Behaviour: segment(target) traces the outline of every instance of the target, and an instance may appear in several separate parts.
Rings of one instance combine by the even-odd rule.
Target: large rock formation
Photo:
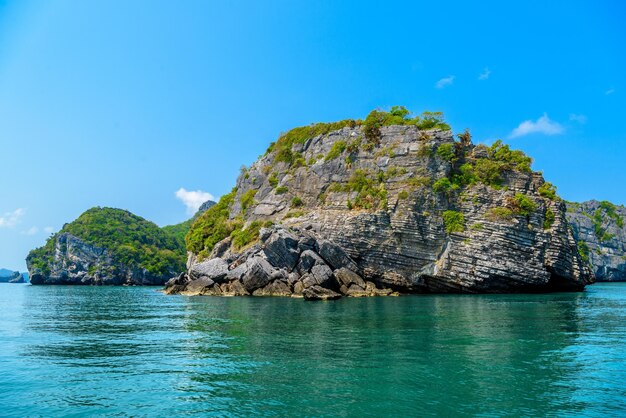
[[[606,201],[599,202],[592,200],[581,203],[567,202],[567,218],[571,225],[578,244],[579,251],[584,259],[589,261],[598,281],[626,281],[626,227],[624,223],[626,216],[626,207],[618,206]]]
[[[132,285],[162,285],[174,274],[184,268],[184,249],[180,238],[163,230],[156,225],[125,210],[106,208],[94,208],[85,212],[75,221],[65,225],[60,232],[49,238],[45,246],[30,252],[26,260],[32,285],[49,284]]]
[[[530,170],[530,158],[498,142],[493,147],[473,146],[466,132],[458,143],[437,115],[429,114],[422,119],[408,119],[405,114],[374,112],[364,121],[348,121],[297,128],[280,137],[268,152],[239,177],[236,188],[194,223],[187,238],[189,255],[187,272],[168,282],[166,293],[239,295],[300,295],[312,299],[334,298],[341,294],[355,296],[417,292],[539,292],[581,290],[593,280],[586,263],[581,259],[565,216],[565,206],[541,175]]]
[[[5,269],[0,269],[0,283],[24,283],[25,281],[23,274],[17,271],[13,271]]]

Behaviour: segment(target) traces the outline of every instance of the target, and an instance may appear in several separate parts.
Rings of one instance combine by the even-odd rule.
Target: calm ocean
[[[425,415],[532,416],[626,416],[626,284],[595,284],[585,292],[542,295],[418,296],[387,298],[345,299],[333,302],[310,302],[286,298],[228,298],[164,296],[154,288],[104,287],[41,287],[0,283],[0,416],[82,417],[101,416],[167,417],[191,415],[206,416],[421,416]]]

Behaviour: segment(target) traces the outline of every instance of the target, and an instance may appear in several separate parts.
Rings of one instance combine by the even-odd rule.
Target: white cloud
[[[43,230],[45,233],[50,234],[54,232],[54,228],[50,226],[47,226],[43,228]]]
[[[179,190],[175,192],[176,197],[180,200],[186,205],[188,214],[193,215],[199,208],[203,203],[209,200],[214,200],[214,197],[210,193],[199,190],[195,191],[189,191],[184,188],[180,188]]]
[[[39,228],[35,226],[33,226],[27,230],[23,231],[22,230],[22,234],[31,236],[35,235],[39,232]]]
[[[487,80],[489,77],[491,73],[491,71],[486,67],[483,71],[479,76],[478,79],[481,80]]]
[[[587,121],[587,116],[582,114],[575,114],[571,113],[568,120],[577,122],[581,124],[585,124]]]
[[[450,76],[443,78],[437,81],[437,83],[435,85],[436,88],[441,89],[449,85],[452,85],[455,79],[455,77],[454,75],[450,75]]]
[[[4,227],[7,228],[11,228],[18,224],[25,212],[24,208],[19,208],[11,212],[8,212],[0,216],[0,228]]]
[[[615,89],[611,87],[610,89],[609,87],[609,89],[605,91],[605,95],[610,95],[614,93],[615,91]]]
[[[557,135],[564,132],[564,128],[558,123],[549,119],[548,115],[545,113],[535,121],[529,120],[523,121],[518,127],[513,130],[509,136],[509,138],[515,138],[535,133],[540,133],[546,135]]]

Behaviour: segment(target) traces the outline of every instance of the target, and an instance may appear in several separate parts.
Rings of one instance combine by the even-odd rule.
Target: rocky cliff
[[[23,274],[17,271],[12,271],[4,269],[0,269],[0,283],[24,283],[25,281]]]
[[[109,208],[91,208],[73,222],[65,225],[60,232],[49,238],[45,246],[30,252],[27,258],[27,264],[32,284],[145,285],[162,285],[170,277],[184,267],[184,250],[181,243],[175,236],[164,231],[156,225],[127,211]]]
[[[592,200],[581,203],[567,202],[567,218],[572,227],[574,236],[578,243],[579,251],[584,259],[589,261],[598,281],[626,281],[626,227],[624,223],[626,216],[626,207],[618,206],[606,201],[599,202]]]
[[[555,194],[554,187],[530,169],[531,159],[499,142],[490,147],[472,145],[468,131],[456,141],[439,114],[428,113],[412,119],[402,107],[389,112],[373,111],[364,122],[352,120],[297,128],[281,136],[264,155],[239,177],[235,190],[197,219],[187,236],[188,271],[167,284],[166,293],[245,295],[294,295],[312,299],[416,292],[539,292],[580,290],[593,279],[579,252],[565,217],[565,205]]]

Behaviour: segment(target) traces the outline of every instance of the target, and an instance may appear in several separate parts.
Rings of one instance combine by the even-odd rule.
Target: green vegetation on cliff
[[[369,113],[365,120],[351,119],[328,123],[317,123],[292,129],[281,135],[277,141],[271,143],[265,154],[275,152],[274,162],[287,162],[290,166],[297,162],[299,166],[305,163],[300,154],[292,150],[293,145],[305,143],[309,139],[348,127],[353,128],[361,126],[364,134],[369,143],[376,142],[380,135],[380,127],[394,125],[415,126],[420,130],[437,129],[450,130],[450,126],[444,121],[442,112],[424,112],[419,116],[413,116],[404,106],[393,106],[390,111],[374,110]],[[333,148],[326,157],[326,160],[332,160],[342,154],[347,148],[350,153],[358,150],[353,147],[360,142],[356,141],[352,144],[340,144]]]
[[[106,249],[116,262],[129,266],[143,268],[154,274],[167,274],[173,271],[183,271],[185,263],[185,253],[181,240],[181,235],[185,228],[185,223],[162,229],[155,224],[125,210],[110,208],[103,208],[98,207],[87,210],[74,221],[64,225],[62,229],[48,240],[44,246],[30,252],[28,259],[29,263],[35,268],[39,268],[45,273],[49,273],[49,266],[53,259],[56,241],[59,235],[66,233],[72,235],[93,246]]]

